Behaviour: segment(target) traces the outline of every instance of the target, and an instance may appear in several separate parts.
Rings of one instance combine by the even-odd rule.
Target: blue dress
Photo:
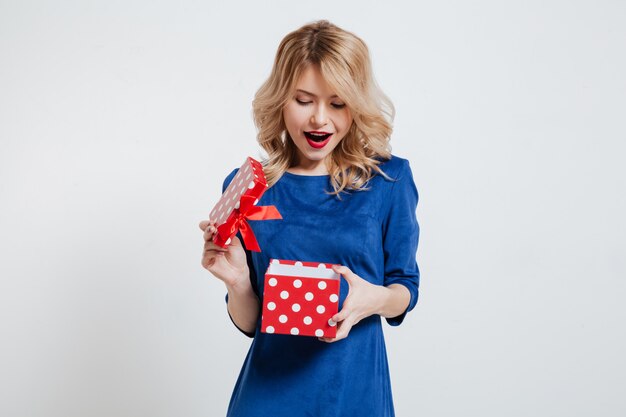
[[[258,206],[273,205],[281,212],[283,220],[249,221],[261,248],[261,253],[246,251],[253,288],[262,303],[265,272],[271,258],[329,263],[345,265],[362,278],[377,285],[404,284],[412,294],[407,310],[398,317],[386,319],[391,326],[399,325],[418,299],[419,271],[416,261],[419,229],[415,214],[418,196],[408,161],[395,156],[380,166],[385,173],[396,181],[387,180],[378,174],[369,181],[369,191],[342,193],[341,198],[327,194],[324,190],[332,190],[328,176],[307,176],[285,173],[260,199]],[[346,339],[329,344],[312,337],[260,333],[260,313],[259,318],[250,348],[233,391],[228,410],[228,417],[368,416],[373,417],[394,416],[389,370],[381,320],[378,314],[364,319],[352,328]],[[339,309],[349,292],[347,283],[342,277],[340,287]],[[224,190],[238,171],[234,170],[224,181]]]

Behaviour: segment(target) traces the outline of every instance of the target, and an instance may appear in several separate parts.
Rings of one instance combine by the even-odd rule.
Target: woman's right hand
[[[218,229],[215,226],[215,222],[208,220],[204,220],[199,223],[200,229],[204,232],[203,237],[205,241],[202,259],[202,266],[225,283],[227,287],[235,287],[249,284],[249,271],[246,259],[246,255],[240,240],[235,236],[231,239],[231,243],[225,248],[220,247],[213,242],[213,238]]]

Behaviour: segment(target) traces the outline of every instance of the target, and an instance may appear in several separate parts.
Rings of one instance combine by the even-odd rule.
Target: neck
[[[328,166],[325,160],[317,161],[309,161],[311,160],[304,161],[300,160],[297,164],[287,169],[288,172],[300,175],[325,175],[329,174]]]

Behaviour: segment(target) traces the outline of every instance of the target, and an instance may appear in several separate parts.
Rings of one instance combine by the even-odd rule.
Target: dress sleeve
[[[406,286],[410,293],[410,301],[406,310],[399,316],[385,319],[390,325],[396,326],[402,323],[406,314],[414,308],[417,302],[420,274],[416,259],[416,255],[419,237],[419,227],[416,217],[416,209],[418,201],[418,194],[409,164],[407,160],[403,160],[391,188],[387,212],[383,220],[384,283],[384,285],[399,284]]]
[[[256,283],[257,281],[255,269],[254,269],[250,251],[244,247],[247,262],[250,273],[250,280],[254,291],[257,295],[258,293],[257,287]],[[236,174],[239,169],[234,169],[226,178],[223,183],[222,189],[222,193],[224,193],[226,189]],[[245,331],[238,326],[237,325],[232,318],[227,308],[227,312],[231,321],[236,328],[245,335],[251,338],[253,338],[255,334],[254,332],[249,332]],[[228,303],[228,293],[226,293],[225,298],[226,303]],[[237,232],[237,237],[242,240],[241,234]]]

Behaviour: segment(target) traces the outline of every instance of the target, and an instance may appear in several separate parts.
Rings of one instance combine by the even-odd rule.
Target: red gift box
[[[255,206],[267,188],[267,184],[261,164],[249,156],[232,180],[219,201],[211,212],[210,219],[216,222],[217,232],[213,239],[215,244],[224,248],[229,245],[233,236],[240,230],[246,249],[259,252],[260,248],[252,230],[246,220],[266,220],[282,218],[275,206]]]
[[[263,333],[288,334],[293,335],[323,337],[335,337],[337,328],[335,323],[331,319],[338,311],[340,275],[333,271],[331,264],[282,260],[272,259],[265,275],[261,329]]]

